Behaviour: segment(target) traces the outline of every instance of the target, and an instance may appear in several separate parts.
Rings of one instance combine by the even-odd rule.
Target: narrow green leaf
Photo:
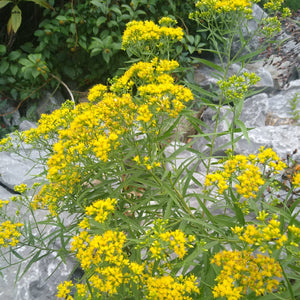
[[[236,63],[239,62],[244,61],[248,59],[250,59],[260,54],[263,51],[260,47],[259,49],[255,51],[251,51],[251,52],[247,54],[237,58],[235,61]]]
[[[244,100],[240,100],[235,106],[236,114],[236,118],[238,119],[242,111],[244,104]]]
[[[240,208],[235,204],[234,204],[233,208],[235,212],[235,214],[240,225],[241,224],[243,227],[245,224],[245,222],[244,215]]]
[[[235,121],[235,124],[239,126],[242,132],[249,144],[250,144],[250,140],[248,134],[248,130],[245,125],[241,120],[238,119],[233,121]]]
[[[13,255],[19,259],[23,260],[24,258],[17,252],[12,248],[10,250]]]
[[[195,194],[194,195],[196,198],[204,213],[207,217],[212,223],[216,223],[215,222],[214,216],[211,213],[206,206],[206,203],[203,203],[202,199],[205,200],[209,200],[209,197],[205,195]]]
[[[288,267],[294,270],[300,274],[300,267],[296,266],[298,265],[289,264]]]
[[[29,262],[26,266],[22,274],[19,279],[21,279],[29,269],[32,265],[34,263],[40,260],[41,257],[39,256],[42,251],[43,250],[38,250],[36,253]]]
[[[217,71],[218,71],[222,73],[224,72],[224,71],[222,67],[212,62],[205,59],[199,58],[194,58],[193,63],[201,63],[216,70]]]
[[[196,84],[193,84],[186,81],[185,83],[187,86],[189,88],[194,91],[199,93],[204,96],[206,96],[210,98],[212,98],[216,97],[216,94],[213,93],[208,91]]]

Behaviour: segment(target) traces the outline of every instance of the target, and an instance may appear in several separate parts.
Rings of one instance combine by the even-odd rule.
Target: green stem
[[[183,197],[173,183],[170,177],[169,180],[171,187],[175,192],[177,197],[176,197],[180,204],[183,209],[193,218],[194,218],[194,216],[190,209],[186,203]],[[159,184],[162,189],[163,190],[167,191],[162,181],[151,171],[150,172],[155,181]],[[166,171],[166,167],[163,163],[163,167]]]
[[[281,265],[282,272],[286,282],[287,286],[288,289],[291,296],[291,300],[296,300],[296,299],[293,292],[291,284],[287,276],[281,263],[279,261],[280,267]]]

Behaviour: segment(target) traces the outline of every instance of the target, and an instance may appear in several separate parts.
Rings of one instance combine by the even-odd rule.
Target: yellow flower
[[[27,191],[27,184],[23,184],[25,183],[18,185],[17,184],[14,188],[14,190],[17,192],[21,193],[21,194]]]
[[[149,110],[149,106],[147,104],[143,104],[145,105],[141,105],[138,109],[138,112],[137,121],[142,121],[146,123],[150,122],[151,119],[153,115]]]
[[[9,200],[0,200],[0,208],[1,208],[5,205],[9,204]]]
[[[175,280],[172,276],[168,275],[168,276],[157,277],[159,276],[149,277],[146,281],[146,299],[154,299],[169,300],[178,299],[176,300],[192,299],[185,294],[194,293],[200,294],[200,292],[196,282],[196,277],[192,276],[186,277],[182,277],[177,280]]]
[[[265,221],[266,217],[270,214],[266,213],[263,209],[262,211],[259,211],[259,215],[256,219],[261,221]]]
[[[117,202],[118,201],[114,198],[108,198],[104,200],[99,200],[95,201],[91,206],[86,207],[85,212],[86,210],[86,215],[95,217],[94,218],[96,222],[102,223],[106,220],[110,213],[111,213],[115,210],[115,206]]]
[[[2,246],[6,248],[7,247],[10,245],[12,246],[16,246],[19,241],[18,239],[21,235],[21,233],[16,229],[19,227],[21,227],[25,224],[21,223],[12,223],[10,220],[3,222],[0,225],[0,247]]]
[[[272,219],[265,224],[257,225],[249,224],[243,227],[236,227],[231,230],[236,234],[237,234],[240,240],[245,242],[250,245],[259,246],[260,251],[264,252],[267,250],[272,253],[273,248],[278,249],[282,247],[287,243],[288,239],[286,235],[281,233],[280,228],[280,222],[276,220],[277,216],[275,214]],[[268,214],[263,211],[259,213],[258,220],[264,220]]]
[[[88,218],[84,218],[78,225],[81,229],[85,229],[90,228],[90,226]]]
[[[107,91],[107,87],[101,84],[98,84],[94,86],[89,90],[88,99],[91,103],[92,102],[99,100],[100,100],[101,96]]]
[[[292,180],[292,184],[296,187],[300,187],[300,172],[299,172],[293,176]]]
[[[246,14],[246,18],[250,16],[252,12],[251,8],[252,4],[250,0],[231,0],[233,1],[225,0],[201,0],[197,2],[196,3],[196,8],[199,10],[189,16],[192,18],[198,17],[199,18],[211,20],[216,13],[218,14],[234,12],[242,12]]]
[[[161,25],[166,26],[173,25],[177,24],[177,21],[169,17],[162,17],[159,21],[158,23]]]
[[[126,49],[130,46],[137,44],[139,42],[152,42],[150,43],[156,42],[165,37],[168,37],[174,40],[180,41],[183,37],[183,30],[180,28],[173,28],[161,26],[156,25],[153,21],[132,21],[126,24],[126,30],[124,31],[123,38],[122,49]],[[161,24],[167,22],[169,26],[171,23],[170,18],[163,18]]]
[[[71,291],[70,288],[74,286],[73,285],[72,281],[66,281],[61,283],[60,283],[58,287],[57,288],[58,292],[57,293],[57,297],[60,298],[66,299],[69,295]]]
[[[286,164],[282,162],[272,149],[265,149],[262,147],[257,155],[250,154],[249,156],[239,155],[234,156],[223,163],[223,170],[207,175],[205,183],[206,186],[217,185],[219,194],[221,194],[228,189],[229,182],[236,182],[235,186],[236,192],[246,198],[256,198],[260,187],[264,185],[265,181],[262,173],[260,164],[268,167],[271,174],[276,174],[285,168]],[[243,203],[237,203],[242,208]]]
[[[210,262],[223,267],[216,279],[218,283],[213,289],[214,298],[221,297],[227,297],[227,299],[239,299],[247,296],[248,291],[251,290],[255,292],[257,297],[266,293],[269,293],[278,288],[279,282],[277,278],[282,278],[282,270],[279,263],[272,258],[258,253],[256,257],[249,251],[224,251],[216,254]]]
[[[148,235],[151,235],[151,241],[150,252],[152,253],[152,257],[156,260],[162,259],[166,259],[169,254],[175,253],[180,260],[186,255],[187,251],[187,247],[189,248],[193,247],[193,243],[196,237],[190,235],[188,236],[180,230],[170,231],[165,230],[165,224],[168,224],[166,219],[163,223],[160,219],[154,222],[154,231],[152,235],[149,232]]]

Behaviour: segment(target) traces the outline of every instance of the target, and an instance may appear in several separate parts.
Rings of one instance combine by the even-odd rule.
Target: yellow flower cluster
[[[279,282],[275,277],[282,278],[282,270],[279,263],[272,258],[261,254],[257,254],[256,257],[250,252],[245,250],[243,251],[225,251],[217,253],[210,262],[223,267],[216,279],[218,283],[213,289],[214,298],[221,297],[225,297],[229,300],[237,300],[246,296],[249,291],[254,291],[257,297],[271,292],[278,288]]]
[[[181,276],[176,280],[171,276],[154,277],[150,277],[147,281],[147,292],[146,299],[155,300],[171,300],[175,299],[180,300],[192,300],[193,298],[186,295],[187,294],[195,293],[199,294],[199,289],[195,284],[197,280],[195,276],[191,275],[192,276],[186,277]]]
[[[300,228],[295,226],[296,225],[290,225],[292,226],[288,226],[288,230],[295,235],[296,238],[300,238]]]
[[[57,286],[58,293],[57,291],[57,296],[58,298],[69,299],[74,299],[69,297],[68,296],[71,291],[71,288],[74,286],[72,282],[73,281],[66,281],[61,283],[60,283],[58,287]]]
[[[263,5],[265,9],[270,9],[268,10],[276,11],[280,10],[281,7],[284,2],[284,0],[270,0],[266,2],[265,1],[264,5]]]
[[[202,18],[206,20],[211,19],[217,12],[217,14],[233,12],[240,12],[245,13],[246,17],[250,18],[252,13],[252,2],[254,1],[248,0],[201,0],[196,2],[196,7],[199,11],[194,12],[189,16],[192,18],[196,17],[197,18]]]
[[[174,231],[167,231],[165,227],[169,220],[163,220],[159,219],[154,222],[154,226],[153,230],[148,230],[146,233],[146,239],[141,243],[146,245],[150,245],[151,258],[153,258],[156,260],[160,260],[162,259],[166,261],[168,257],[174,253],[181,259],[185,256],[187,252],[187,248],[192,248],[195,237],[191,235],[187,236],[185,233],[178,229]]]
[[[21,194],[27,191],[27,185],[23,183],[23,184],[18,185],[14,187],[14,190],[17,192],[21,193]]]
[[[276,174],[278,174],[280,170],[281,171],[283,170],[288,166],[283,162],[282,162],[276,153],[270,148],[265,149],[263,146],[259,149],[259,153],[257,155],[257,162],[258,162],[265,165],[269,167],[271,173]]]
[[[175,28],[163,26],[166,22],[170,26],[173,22],[172,18],[171,20],[164,18],[161,22],[161,26],[157,25],[152,21],[132,21],[127,23],[125,31],[123,35],[123,39],[122,48],[125,49],[133,45],[137,46],[136,45],[142,42],[144,46],[148,44],[153,47],[153,44],[158,45],[165,46],[161,41],[164,39],[169,39],[173,41],[180,41],[183,37],[183,31],[180,27]]]
[[[167,26],[173,25],[177,24],[177,21],[169,17],[162,17],[158,22],[160,25]]]
[[[3,206],[9,204],[9,200],[0,200],[0,208],[3,208]]]
[[[144,85],[157,83],[158,78],[161,78],[162,75],[164,75],[164,81],[170,82],[174,82],[173,77],[167,76],[179,66],[178,62],[173,60],[158,60],[158,58],[154,58],[151,62],[139,62],[131,66],[111,87],[111,91],[118,93],[122,92],[122,93],[126,92],[130,90],[134,84],[138,87]],[[126,88],[126,90],[123,89]]]
[[[81,265],[84,270],[88,270],[92,265],[96,266],[99,264],[106,262],[120,266],[124,261],[124,256],[122,251],[126,238],[125,233],[108,230],[104,234],[91,236],[87,231],[83,231],[78,235],[73,238],[71,250],[76,253],[76,258],[80,261]]]
[[[126,235],[122,232],[111,230],[106,231],[100,235],[93,234],[86,230],[82,230],[78,235],[73,237],[71,244],[71,251],[74,252],[83,269],[91,274],[83,283],[74,284],[68,281],[59,285],[57,296],[62,298],[73,299],[70,295],[70,290],[72,286],[75,290],[75,294],[88,300],[92,293],[95,296],[100,298],[104,295],[110,296],[117,295],[124,286],[131,287],[133,283],[136,290],[141,291],[146,299],[180,299],[184,300],[191,299],[188,295],[194,293],[199,293],[199,289],[197,285],[197,279],[194,275],[186,276],[170,276],[170,264],[161,261],[153,270],[155,264],[150,256],[146,256],[141,263],[129,260],[128,253],[124,251],[126,241]],[[149,237],[153,240],[158,239],[167,245],[165,249],[170,253],[174,251],[180,259],[186,254],[186,245],[190,247],[195,238],[192,236],[186,236],[181,230],[171,231],[166,231],[165,228],[167,221],[159,220],[154,223],[153,232],[149,233]],[[91,215],[96,219],[98,212],[99,205],[104,207],[104,202],[100,203],[101,199],[92,205],[86,208],[86,215]],[[115,199],[107,199],[107,206],[111,208],[115,203]],[[144,248],[146,244],[141,242],[138,245]]]
[[[107,91],[107,87],[101,84],[98,84],[94,86],[89,90],[88,97],[87,97],[90,102],[93,102],[102,97],[105,92]]]
[[[108,198],[105,200],[100,200],[93,202],[93,204],[87,207],[86,207],[85,211],[86,215],[91,216],[93,216],[96,221],[100,223],[103,223],[107,218],[109,214],[115,210],[115,206],[117,202],[118,201],[114,198]]]
[[[268,17],[263,19],[262,22],[262,27],[261,31],[265,36],[270,37],[277,33],[279,33],[281,30],[281,23],[278,19],[277,16],[272,16],[274,17]]]
[[[240,227],[236,226],[231,230],[236,234],[237,234],[240,240],[245,242],[251,246],[255,246],[255,247],[259,246],[259,250],[262,252],[269,251],[267,252],[272,253],[273,249],[279,249],[287,243],[288,239],[286,235],[281,232],[280,227],[280,223],[277,219],[277,215],[273,215],[272,219],[266,223],[258,225],[249,224],[244,227]],[[261,213],[259,219],[261,219]]]
[[[7,137],[0,140],[0,149],[1,153],[3,151],[7,151],[13,147],[12,139],[11,136],[7,136]]]
[[[179,64],[175,61],[159,60],[156,58],[149,62],[140,62],[132,66],[116,83],[112,85],[111,90],[117,93],[127,91],[129,91],[135,83],[139,96],[143,98],[143,103],[138,109],[139,119],[145,122],[151,122],[152,116],[160,112],[167,112],[172,117],[176,117],[185,107],[184,103],[194,99],[191,90],[182,86],[174,83],[174,79],[169,74],[177,68]]]
[[[19,239],[18,239],[21,235],[21,233],[16,229],[19,227],[21,227],[25,224],[21,223],[12,223],[10,220],[3,222],[0,225],[0,247],[2,246],[6,248],[7,247],[10,245],[12,246],[16,246],[19,241]]]
[[[111,86],[110,91],[104,86],[100,84],[91,89],[88,97],[91,102],[79,104],[74,108],[72,103],[66,103],[58,110],[49,115],[42,115],[38,128],[25,132],[26,142],[33,143],[43,140],[48,144],[47,139],[54,143],[52,150],[47,144],[51,154],[47,162],[48,170],[47,175],[48,183],[32,201],[32,208],[46,207],[50,209],[51,214],[55,215],[61,203],[67,203],[65,196],[75,194],[75,189],[85,183],[86,170],[85,166],[92,160],[100,165],[111,161],[112,157],[117,157],[119,149],[124,145],[125,136],[135,136],[137,131],[143,133],[148,132],[153,135],[158,135],[160,131],[156,128],[162,121],[162,114],[167,115],[172,118],[176,117],[185,107],[185,103],[193,98],[191,91],[183,86],[175,84],[171,74],[178,66],[177,61],[160,60],[156,58],[148,63],[140,62],[131,66],[128,71]],[[159,166],[159,163],[150,161],[146,164],[147,170]],[[131,91],[134,85],[137,94]]]
[[[298,248],[299,248],[300,236],[300,228],[295,226],[294,224],[289,226],[288,227],[289,234],[290,232],[292,236],[291,237],[289,240],[290,241],[290,245],[292,245]]]
[[[256,84],[260,79],[255,73],[251,73],[245,72],[240,76],[233,75],[226,80],[218,81],[217,83],[222,91],[226,99],[226,100],[231,101],[239,100],[244,98],[249,88],[250,87]]]
[[[219,194],[222,194],[229,186],[229,181],[238,181],[235,185],[236,191],[245,198],[256,198],[256,194],[261,186],[265,183],[261,169],[264,166],[269,168],[270,174],[276,174],[286,168],[286,164],[282,162],[272,149],[265,149],[261,147],[257,155],[250,154],[249,156],[237,155],[226,161],[223,166],[223,170],[207,175],[205,183],[206,186],[217,185]]]
[[[47,144],[47,141],[57,137],[58,131],[62,129],[67,128],[71,120],[73,120],[74,116],[72,109],[73,109],[73,102],[67,100],[60,109],[53,111],[50,115],[42,114],[38,122],[39,127],[35,128],[31,128],[30,130],[24,132],[25,134],[25,143],[33,143],[39,141],[43,141]]]
[[[83,231],[78,235],[73,238],[71,251],[76,252],[76,256],[80,263],[82,268],[87,271],[94,270],[93,274],[88,280],[88,284],[94,295],[101,296],[105,294],[110,295],[114,295],[118,293],[118,289],[121,285],[134,283],[138,289],[144,291],[147,299],[193,299],[186,295],[193,293],[199,293],[195,276],[178,276],[176,279],[169,275],[156,275],[152,273],[151,268],[147,269],[144,264],[140,264],[136,262],[130,262],[123,250],[126,239],[126,234],[110,230],[101,235],[90,235],[87,231]],[[171,233],[166,232],[164,238],[179,256],[185,254],[184,243],[186,244],[186,236],[180,231]],[[58,297],[69,297],[71,282],[65,282],[58,287]],[[89,292],[85,284],[81,286],[76,285],[77,293],[81,296],[87,296]]]
[[[141,160],[139,155],[138,155],[134,157],[133,160],[134,161],[139,165],[143,165],[145,166],[147,170],[152,170],[153,168],[160,167],[161,165],[161,163],[157,162],[152,162],[148,161],[151,159],[147,156],[146,156]]]

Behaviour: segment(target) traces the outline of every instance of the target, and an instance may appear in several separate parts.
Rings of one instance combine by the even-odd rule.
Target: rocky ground
[[[300,11],[283,25],[285,31],[277,38],[282,42],[279,48],[274,46],[267,49],[259,60],[247,67],[248,71],[253,71],[262,78],[256,88],[265,90],[247,99],[240,119],[251,129],[249,133],[250,145],[243,135],[236,145],[236,152],[244,154],[255,153],[262,146],[273,148],[281,158],[286,158],[291,154],[296,161],[300,162],[300,116],[297,119],[297,110],[300,114],[300,27],[296,22],[300,21]],[[57,266],[57,262],[48,257],[38,262],[14,287],[14,281],[17,270],[17,266],[3,272],[4,277],[0,280],[0,298],[10,300],[36,300],[55,299],[56,287],[60,281],[66,280],[74,263],[70,261],[68,265],[60,265],[54,276],[49,279],[47,278]],[[30,185],[35,181],[31,174],[38,174],[41,170],[41,165],[33,168],[33,163],[9,153],[0,153],[0,180],[2,184],[0,188],[0,199],[8,199],[12,194],[13,186],[24,182]],[[213,87],[216,83],[216,79],[212,75],[212,70],[202,64],[195,69],[195,82],[200,86],[206,89]],[[210,132],[209,128],[214,128],[214,111],[203,106],[197,114],[208,126],[204,131]],[[225,105],[221,111],[222,122],[218,126],[218,132],[227,131],[232,116]],[[202,152],[208,151],[205,138],[192,137],[196,140],[193,147]],[[228,136],[221,136],[216,141],[216,148],[229,141]],[[20,125],[21,131],[36,125],[24,120]],[[187,152],[182,154],[182,162],[191,154]],[[293,110],[291,103],[293,99],[298,100]],[[196,171],[201,174],[202,168],[200,164]],[[239,69],[240,65],[234,65],[232,71],[233,73],[235,68]],[[191,187],[196,192],[197,186]],[[38,152],[31,155],[40,155]],[[188,133],[193,136],[193,131]],[[4,262],[0,260],[0,266]]]

